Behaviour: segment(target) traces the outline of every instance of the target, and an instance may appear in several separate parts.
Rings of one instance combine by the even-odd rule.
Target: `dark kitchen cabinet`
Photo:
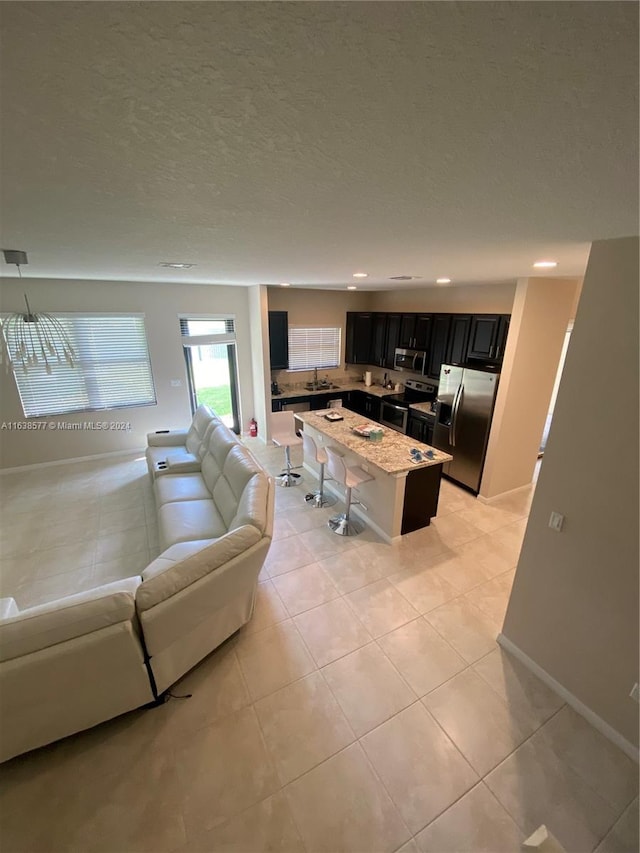
[[[371,347],[373,323],[373,313],[347,312],[346,327],[346,338],[345,361],[351,364],[369,364],[371,356]]]
[[[407,435],[417,441],[430,445],[432,444],[433,434],[435,419],[419,413],[414,410],[410,410],[407,428]]]
[[[381,408],[380,398],[362,391],[356,390],[350,392],[350,399],[344,406],[357,413],[372,420],[378,421],[380,417],[380,406]]]
[[[399,347],[401,320],[401,314],[387,314],[387,322],[384,367],[390,369],[394,369],[395,361],[395,349]]]
[[[445,363],[460,364],[466,362],[469,336],[471,325],[471,315],[453,314],[451,318],[448,349]]]
[[[269,333],[270,365],[272,370],[279,369],[288,369],[288,312],[284,311],[268,311]]]
[[[433,319],[432,315],[416,315],[415,322],[414,341],[413,348],[420,350],[429,350],[431,342]]]
[[[468,359],[476,359],[486,361],[490,361],[494,359],[496,350],[500,320],[500,315],[476,315],[472,317],[467,356]]]
[[[510,315],[476,315],[472,317],[467,356],[467,360],[480,360],[486,363],[497,364],[501,363],[503,357],[509,325]]]
[[[388,315],[383,313],[374,313],[372,321],[370,364],[380,366],[385,366],[386,348],[386,342],[388,322]]]
[[[403,314],[401,316],[399,337],[398,346],[405,349],[410,349],[414,348],[415,327],[416,314]]]
[[[432,325],[430,347],[428,354],[425,371],[425,375],[435,379],[439,379],[441,364],[446,361],[448,357],[447,350],[450,338],[451,320],[451,316],[444,314],[434,314],[432,320]]]

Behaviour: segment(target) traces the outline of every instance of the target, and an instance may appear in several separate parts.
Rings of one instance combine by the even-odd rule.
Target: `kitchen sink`
[[[328,391],[335,390],[341,387],[335,384],[329,383],[328,384],[319,382],[315,386],[313,382],[309,382],[305,384],[306,390],[313,391]]]

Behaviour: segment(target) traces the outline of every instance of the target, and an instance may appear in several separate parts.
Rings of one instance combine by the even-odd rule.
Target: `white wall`
[[[638,705],[628,695],[638,677],[639,516],[638,485],[639,373],[638,369],[639,247],[638,237],[593,243],[544,457],[502,633],[579,700],[632,744],[638,745]],[[551,510],[565,515],[564,531],[556,533],[547,526]]]
[[[567,327],[573,309],[575,294],[580,282],[570,279],[531,278],[518,281],[498,390],[480,491],[481,496],[488,499],[529,484],[532,480]]]
[[[490,313],[511,314],[515,291],[515,283],[490,284],[457,286],[437,286],[378,292],[371,293],[370,310],[386,312],[415,312],[456,313]]]
[[[0,285],[0,312],[23,311],[23,292],[27,293],[33,309],[51,313],[78,312],[141,312],[145,314],[147,334],[158,405],[35,419],[43,422],[130,421],[131,432],[65,431],[48,429],[43,431],[24,431],[0,430],[0,469],[130,449],[142,449],[146,444],[146,433],[159,428],[182,427],[189,423],[191,415],[186,380],[186,369],[181,342],[178,315],[182,313],[205,314],[235,314],[236,320],[241,428],[245,429],[254,407],[248,298],[248,289],[243,287],[202,286],[190,285],[4,278]],[[0,421],[7,423],[24,419],[13,376],[6,373],[3,367],[0,373]],[[182,387],[171,387],[171,379],[182,380]]]
[[[270,438],[269,416],[271,412],[270,387],[270,369],[267,286],[257,285],[248,288],[248,297],[252,345],[251,350],[251,356],[254,397],[253,414],[249,417],[255,417],[258,425],[258,436],[265,444]]]

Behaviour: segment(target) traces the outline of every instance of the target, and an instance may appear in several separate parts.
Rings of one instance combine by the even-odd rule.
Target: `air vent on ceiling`
[[[420,276],[402,275],[398,275],[400,276],[396,276],[390,277],[390,280],[404,281],[415,280],[421,278]]]

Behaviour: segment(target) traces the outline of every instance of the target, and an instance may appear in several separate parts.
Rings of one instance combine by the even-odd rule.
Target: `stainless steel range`
[[[421,402],[429,402],[435,400],[437,391],[436,386],[413,380],[408,380],[405,385],[405,391],[401,394],[386,396],[381,399],[381,406],[380,423],[406,435],[410,404]]]

